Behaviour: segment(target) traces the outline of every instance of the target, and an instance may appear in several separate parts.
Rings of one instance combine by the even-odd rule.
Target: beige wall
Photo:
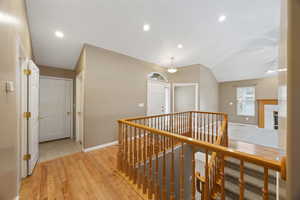
[[[300,171],[299,173],[300,165],[299,147],[300,135],[300,127],[299,123],[300,119],[300,78],[299,79],[300,71],[300,42],[299,38],[300,32],[300,0],[288,0],[288,24],[287,47],[287,63],[288,69],[287,78],[287,93],[288,91],[287,100],[287,104],[288,108],[287,113],[287,165],[287,178],[288,182],[287,187],[287,199],[292,200],[296,200],[300,199]]]
[[[31,44],[24,2],[23,0],[0,0],[0,12],[14,18],[19,22],[15,23],[5,23],[0,20],[0,89],[0,109],[2,114],[0,116],[1,129],[0,138],[0,157],[1,161],[0,168],[0,200],[13,200],[17,195],[19,183],[19,168],[20,164],[19,147],[20,137],[18,134],[18,122],[19,116],[17,112],[18,103],[17,96],[19,90],[18,86],[14,92],[7,94],[5,93],[4,86],[5,80],[13,81],[16,86],[17,82],[17,76],[16,71],[21,67],[17,65],[17,39],[19,37],[24,49],[24,53],[27,58],[31,58]]]
[[[144,115],[146,114],[147,86],[147,75],[152,71],[163,71],[159,66],[149,63],[124,55],[107,50],[95,47],[90,45],[86,45],[85,91],[84,122],[84,146],[85,148],[110,142],[117,140],[117,120],[121,118]],[[145,103],[145,108],[138,107],[138,103]]]
[[[169,76],[171,81],[175,83],[198,83],[199,87],[198,96],[199,94],[198,102],[198,106],[199,110],[204,111],[209,111],[213,112],[219,110],[218,105],[218,83],[215,77],[211,71],[211,70],[199,64],[195,64],[197,65],[193,65],[179,68],[177,73],[171,74]]]
[[[75,77],[75,70],[71,70],[59,68],[47,66],[40,65],[38,66],[40,70],[40,75],[45,76],[50,76],[62,78],[67,78],[74,79]]]
[[[256,99],[278,99],[278,80],[277,75],[273,77],[258,79],[248,80],[228,82],[224,82],[219,84],[219,105],[220,111],[228,113],[230,122],[238,123],[253,124],[257,125],[258,122],[257,117],[257,110],[255,116],[253,117],[238,116],[236,109],[236,88],[246,86],[255,86],[256,94]],[[234,105],[229,105],[231,101]]]
[[[77,73],[84,69],[85,79],[84,86],[85,90],[84,109],[84,147],[86,148],[114,141],[117,139],[117,120],[122,118],[145,115],[147,108],[147,75],[151,72],[163,72],[166,70],[159,66],[149,63],[124,55],[90,45],[85,45],[82,52],[76,68]],[[182,68],[174,75],[167,74],[170,81],[179,83],[190,82],[199,83],[199,92],[200,96],[199,101],[200,109],[210,111],[218,111],[218,84],[214,76],[209,69],[200,65],[195,65]],[[144,103],[145,107],[138,107],[138,103]]]

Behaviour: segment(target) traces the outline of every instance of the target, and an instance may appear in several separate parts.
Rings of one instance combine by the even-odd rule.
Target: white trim
[[[75,82],[75,87],[76,91],[75,96],[75,103],[76,101],[75,108],[75,137],[76,141],[81,143],[81,148],[83,152],[84,150],[84,97],[85,93],[84,88],[84,70],[83,70],[78,74],[76,75]],[[80,111],[81,115],[81,125],[77,124],[79,123],[78,116]],[[80,132],[79,127],[83,128],[82,129]],[[80,93],[80,97],[79,95]]]
[[[41,78],[46,79],[63,80],[73,81],[73,79],[71,78],[69,78],[57,77],[49,76],[41,75],[40,78],[41,80]]]
[[[112,141],[114,142],[107,143],[100,145],[95,146],[83,149],[83,152],[87,152],[103,148],[111,146],[118,144],[118,141]]]
[[[15,200],[19,200],[19,196],[17,196],[13,199]]]
[[[258,128],[258,126],[253,124],[248,124],[238,123],[232,122],[228,122],[228,125],[243,126],[245,126]]]
[[[16,58],[16,62],[17,64],[16,69],[18,80],[17,78],[15,89],[16,87],[16,94],[18,101],[17,106],[18,104],[17,112],[19,113],[17,113],[19,117],[18,122],[18,131],[20,138],[18,156],[20,160],[19,163],[20,169],[18,172],[18,182],[19,182],[21,178],[25,178],[28,175],[27,170],[27,161],[23,160],[23,155],[28,153],[27,152],[27,120],[23,117],[23,113],[27,111],[27,89],[28,85],[27,84],[27,77],[23,72],[24,69],[28,69],[28,65],[29,61],[24,52],[24,48],[21,41],[19,37],[17,37],[17,50],[18,50]],[[23,62],[19,61],[23,60]]]
[[[195,86],[195,109],[197,112],[198,108],[198,98],[199,84],[197,83],[173,83],[172,86],[172,112],[176,112],[174,111],[175,109],[175,97],[174,99],[175,93],[175,87],[193,86]]]
[[[153,83],[159,83],[163,85],[168,88],[169,88],[168,97],[169,95],[169,107],[168,109],[170,113],[171,111],[171,84],[167,82],[158,81],[152,80],[148,80],[147,83],[147,112],[146,110],[147,115],[150,115],[149,111],[150,105],[151,85]]]

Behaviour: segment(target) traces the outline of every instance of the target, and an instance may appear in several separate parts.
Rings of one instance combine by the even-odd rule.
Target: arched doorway
[[[154,115],[165,114],[170,113],[170,84],[167,78],[164,74],[157,72],[152,72],[148,74],[147,95],[147,115]]]

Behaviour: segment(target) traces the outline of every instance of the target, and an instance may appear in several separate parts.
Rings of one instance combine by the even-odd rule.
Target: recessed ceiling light
[[[220,22],[224,22],[226,20],[226,16],[225,15],[221,15],[220,17],[219,15],[218,21]]]
[[[177,47],[178,48],[180,49],[184,47],[183,46],[182,44],[178,44]]]
[[[60,31],[55,31],[55,33],[56,37],[61,38],[65,37],[64,36],[64,33]]]
[[[280,69],[270,70],[266,71],[267,74],[271,74],[279,72],[286,72],[287,70],[287,68],[282,68]]]
[[[148,24],[144,24],[143,29],[145,31],[149,31],[150,29],[150,25]]]
[[[12,16],[5,13],[0,12],[0,23],[13,24],[17,24],[19,23],[18,19]]]

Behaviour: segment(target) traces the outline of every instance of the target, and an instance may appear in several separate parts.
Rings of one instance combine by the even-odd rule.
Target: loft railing
[[[164,200],[185,199],[196,199],[200,198],[204,200],[213,199],[225,199],[225,182],[224,172],[225,158],[234,158],[240,160],[240,199],[244,199],[244,161],[264,167],[264,175],[263,199],[267,200],[269,195],[268,186],[268,180],[269,176],[268,171],[270,169],[281,172],[282,178],[285,179],[285,163],[283,158],[281,162],[277,161],[264,159],[260,157],[232,150],[228,148],[228,122],[227,115],[223,113],[216,113],[191,111],[186,112],[134,118],[119,120],[119,138],[118,169],[120,173],[131,183],[135,186],[136,190],[147,199],[160,199]],[[196,160],[195,156],[198,151],[205,155],[204,166],[202,170],[196,164]]]

